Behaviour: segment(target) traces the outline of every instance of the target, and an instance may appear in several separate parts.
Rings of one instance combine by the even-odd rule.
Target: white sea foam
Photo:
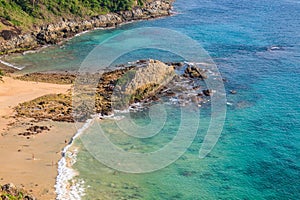
[[[86,30],[88,31],[84,31],[79,33],[74,36],[75,37],[81,36],[82,35],[91,31],[92,30]]]
[[[278,51],[283,50],[283,48],[279,46],[270,46],[272,47],[268,47],[268,51]]]
[[[22,66],[17,66],[10,63],[4,61],[0,59],[0,63],[1,63],[9,67],[14,68],[20,70],[24,69],[26,67]]]
[[[84,185],[84,181],[82,180],[77,180],[73,179],[77,176],[78,173],[73,169],[71,167],[76,161],[77,155],[77,149],[73,150],[75,151],[69,151],[72,146],[75,139],[77,138],[93,123],[94,119],[90,119],[86,121],[86,123],[77,132],[73,137],[68,145],[63,149],[62,153],[63,157],[61,159],[58,163],[58,175],[56,179],[56,182],[55,187],[57,196],[56,200],[80,200],[82,196],[86,195],[85,194]],[[71,159],[70,160],[69,164],[67,161],[67,159]],[[68,164],[71,165],[71,166],[68,166]]]
[[[110,114],[112,115],[99,115],[99,118],[102,119],[107,119],[120,120],[124,118],[124,116],[117,116],[114,114]]]
[[[85,194],[85,189],[84,180],[78,179],[74,179],[79,173],[71,167],[76,163],[77,157],[78,149],[71,150],[70,148],[72,147],[74,141],[88,129],[94,121],[99,118],[119,120],[122,119],[122,116],[116,116],[113,114],[108,116],[97,115],[93,115],[91,119],[87,120],[86,122],[77,132],[72,138],[70,142],[62,151],[62,157],[58,164],[58,175],[56,179],[55,190],[57,195],[56,200],[80,200]]]
[[[232,106],[234,104],[230,102],[225,103],[230,106]]]
[[[24,52],[21,54],[23,55],[36,53],[39,51],[37,50],[29,50]]]

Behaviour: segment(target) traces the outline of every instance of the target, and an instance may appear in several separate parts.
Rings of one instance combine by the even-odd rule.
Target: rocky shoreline
[[[40,140],[44,142],[52,135],[58,133],[54,138],[59,137],[59,141],[62,146],[69,142],[69,137],[61,136],[56,123],[65,126],[72,126],[75,121],[83,122],[93,114],[98,114],[100,118],[114,114],[115,109],[128,109],[135,112],[141,109],[147,109],[152,105],[156,103],[168,103],[177,106],[188,106],[197,109],[209,101],[211,95],[213,95],[213,91],[207,90],[204,81],[208,76],[209,72],[201,68],[201,66],[196,64],[179,62],[173,63],[164,63],[159,60],[139,60],[130,64],[120,65],[103,73],[87,74],[83,76],[86,80],[98,80],[95,90],[91,90],[87,87],[87,92],[80,95],[83,99],[78,102],[74,101],[74,96],[73,89],[66,93],[48,94],[26,102],[21,103],[16,107],[12,106],[16,114],[12,116],[15,122],[7,127],[14,133],[13,139],[18,138],[22,144],[26,141],[28,143]],[[66,84],[71,87],[69,83],[73,84],[74,89],[80,80],[80,74],[68,72],[50,72],[46,73],[39,73],[27,74],[20,76],[15,76],[12,72],[10,79],[20,79],[14,81],[30,81],[29,83],[37,84],[56,83],[61,85]],[[22,147],[15,149],[19,154],[26,154],[27,159],[34,161],[39,151],[32,152],[32,157],[28,159],[27,150]],[[52,195],[52,193],[37,192],[33,189],[33,194],[38,198],[42,195]],[[56,161],[50,160],[46,165],[51,167],[56,166]],[[94,103],[92,112],[85,107],[90,102]],[[79,104],[79,111],[74,110],[74,102]],[[26,188],[31,188],[34,186],[26,184]],[[84,87],[89,85],[83,84]],[[70,130],[69,134],[73,134]],[[58,141],[54,141],[55,145]],[[12,180],[16,183],[20,182]],[[37,162],[30,162],[34,164]]]
[[[97,80],[96,91],[87,88],[89,84],[83,84],[84,89],[80,94],[80,100],[76,102],[76,94],[70,92],[66,94],[52,94],[43,96],[28,102],[21,103],[15,109],[17,117],[23,117],[32,118],[38,121],[49,120],[67,122],[84,121],[92,115],[97,114],[104,116],[110,115],[116,110],[128,109],[132,105],[139,103],[146,105],[159,101],[167,101],[180,106],[184,106],[191,103],[199,107],[208,100],[214,92],[206,89],[203,80],[207,78],[206,71],[194,65],[182,63],[165,63],[154,60],[141,60],[127,65],[117,66],[114,70],[103,73],[89,74],[85,74],[83,78],[86,80]],[[65,79],[77,85],[81,84],[81,75],[75,80],[76,74],[56,73],[54,76],[53,73],[35,73],[33,74],[25,74],[17,79],[32,81],[41,80],[36,77],[41,77],[44,82],[56,83],[63,84]],[[168,80],[164,83],[163,84],[163,80]],[[27,136],[29,134],[22,134]]]
[[[136,6],[131,10],[114,13],[107,13],[109,14],[95,16],[88,19],[77,18],[75,19],[67,19],[63,18],[58,22],[37,27],[33,27],[31,32],[22,33],[22,31],[12,25],[11,26],[15,29],[7,30],[3,30],[0,34],[0,55],[21,52],[28,50],[36,49],[42,46],[60,43],[66,39],[74,36],[79,33],[89,30],[92,30],[98,28],[112,28],[123,23],[127,23],[133,21],[151,19],[171,15],[172,5],[175,0],[154,0],[150,1],[146,1],[143,7]],[[9,25],[9,22],[5,23]]]

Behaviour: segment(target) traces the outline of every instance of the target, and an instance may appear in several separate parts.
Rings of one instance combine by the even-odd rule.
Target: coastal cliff
[[[81,32],[98,28],[107,28],[114,27],[120,24],[137,20],[144,20],[171,15],[172,4],[175,0],[147,0],[141,5],[137,5],[128,10],[117,11],[115,12],[110,12],[106,14],[102,14],[89,17],[76,17],[72,16],[71,18],[63,17],[55,20],[55,23],[46,23],[38,26],[34,25],[31,27],[29,31],[23,30],[10,22],[3,18],[0,18],[2,23],[6,25],[6,28],[0,32],[0,55],[17,52],[21,52],[26,50],[35,49],[44,45],[51,44],[56,44]]]

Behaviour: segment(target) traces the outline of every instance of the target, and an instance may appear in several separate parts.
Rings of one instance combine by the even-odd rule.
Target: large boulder
[[[135,72],[134,78],[132,79],[126,87],[125,93],[130,94],[131,94],[135,93],[138,89],[147,87],[149,85],[156,85],[161,86],[164,84],[168,83],[175,74],[174,72],[174,68],[169,66],[162,62],[157,60],[149,60],[149,61],[145,66],[137,68]]]
[[[126,107],[129,103],[138,102],[156,94],[160,89],[172,80],[175,75],[174,67],[169,66],[162,62],[157,60],[150,60],[140,66],[133,69],[129,71],[122,77],[118,81],[117,88],[114,93],[113,100],[117,105],[122,105],[122,107]],[[118,104],[121,102],[123,104]]]

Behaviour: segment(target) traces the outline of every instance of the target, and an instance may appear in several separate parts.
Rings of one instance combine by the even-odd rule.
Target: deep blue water
[[[172,29],[180,32],[199,42],[215,61],[223,77],[229,81],[225,83],[226,92],[232,89],[237,91],[236,95],[227,94],[227,99],[232,105],[227,107],[227,114],[224,128],[220,139],[212,152],[204,159],[198,159],[198,150],[201,145],[207,126],[200,127],[198,134],[190,148],[179,160],[162,170],[151,173],[137,175],[122,173],[113,174],[113,171],[98,162],[84,149],[80,152],[75,167],[80,173],[80,178],[84,179],[90,187],[86,189],[86,199],[119,199],[123,196],[129,199],[300,199],[300,110],[299,103],[300,97],[300,2],[295,0],[256,0],[250,1],[242,0],[238,1],[228,0],[177,0],[174,7],[178,14],[167,18],[124,25],[114,30],[98,30],[77,37],[67,42],[62,48],[52,47],[36,54],[30,54],[7,59],[12,62],[27,65],[26,71],[65,70],[76,69],[88,53],[97,45],[106,39],[123,31],[141,27],[160,27]],[[168,61],[172,61],[172,57],[164,55],[157,51],[140,51],[120,58],[119,62],[151,57]],[[134,142],[130,139],[122,136],[110,121],[102,125],[112,133],[112,139],[122,147],[126,148]],[[136,141],[136,146],[142,149],[147,145],[160,145],[171,136],[163,136],[159,139]],[[178,121],[175,117],[166,128],[166,132],[172,134]],[[141,114],[135,118],[140,123],[147,122],[148,118]],[[176,116],[179,112],[174,108],[170,113]],[[207,118],[203,118],[203,124],[207,123]]]

